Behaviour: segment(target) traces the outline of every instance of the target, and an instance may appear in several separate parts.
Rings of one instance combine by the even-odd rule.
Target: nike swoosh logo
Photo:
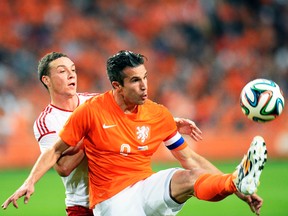
[[[109,125],[103,124],[103,128],[106,129],[111,128],[117,126],[115,125]]]

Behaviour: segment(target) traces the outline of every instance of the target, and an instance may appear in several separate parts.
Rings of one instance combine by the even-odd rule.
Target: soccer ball
[[[244,114],[250,119],[256,122],[267,122],[273,120],[281,114],[284,108],[284,103],[285,103],[282,91],[278,85],[274,81],[265,79],[256,79],[246,84],[242,90],[240,97],[240,105]]]

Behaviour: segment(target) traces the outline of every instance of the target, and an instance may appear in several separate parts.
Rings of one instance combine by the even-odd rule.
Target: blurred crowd
[[[255,78],[266,78],[274,80],[282,88],[284,95],[288,95],[288,11],[288,1],[282,0],[90,0],[0,0],[0,148],[12,134],[26,133],[32,135],[32,123],[49,101],[48,94],[37,78],[37,67],[39,59],[48,52],[55,51],[66,53],[76,64],[78,75],[78,92],[102,92],[111,88],[106,75],[106,58],[120,50],[126,49],[143,54],[148,58],[147,67],[149,71],[149,98],[167,106],[174,115],[193,119],[201,129],[208,127],[219,128],[228,127],[238,131],[250,129],[239,107],[239,94],[246,83]]]

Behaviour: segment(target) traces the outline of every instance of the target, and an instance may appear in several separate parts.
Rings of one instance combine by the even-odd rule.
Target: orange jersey
[[[167,109],[163,106],[148,100],[143,105],[139,105],[137,113],[133,114],[125,114],[116,103],[113,97],[112,90],[103,94],[94,97],[87,101],[76,109],[71,116],[60,133],[61,139],[66,143],[74,147],[83,136],[90,142],[86,142],[85,151],[88,159],[89,173],[89,177],[90,207],[92,208],[98,203],[110,198],[128,186],[148,177],[153,174],[151,166],[151,157],[163,141],[169,149],[182,149],[188,145],[178,132],[174,119]]]

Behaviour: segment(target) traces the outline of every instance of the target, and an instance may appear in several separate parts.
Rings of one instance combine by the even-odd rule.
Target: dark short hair
[[[48,89],[44,82],[42,81],[42,77],[45,76],[49,76],[50,74],[50,63],[55,60],[61,57],[68,57],[68,56],[62,53],[56,52],[51,52],[42,57],[38,64],[38,77],[39,79],[45,87],[47,89]]]
[[[131,51],[123,50],[120,51],[114,55],[108,58],[107,63],[107,71],[108,77],[111,83],[114,81],[120,82],[118,83],[123,86],[124,82],[125,75],[122,71],[127,67],[136,67],[140,65],[144,64],[144,60],[147,59],[144,55],[135,53]]]

